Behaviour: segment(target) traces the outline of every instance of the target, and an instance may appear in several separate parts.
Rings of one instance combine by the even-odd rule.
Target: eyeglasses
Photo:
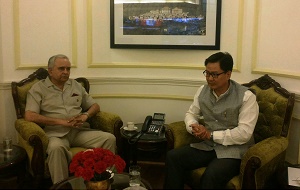
[[[206,70],[204,72],[203,70],[203,75],[208,78],[208,77],[212,76],[215,80],[216,77],[217,79],[219,75],[226,73],[226,71],[225,71],[221,73],[211,73]]]

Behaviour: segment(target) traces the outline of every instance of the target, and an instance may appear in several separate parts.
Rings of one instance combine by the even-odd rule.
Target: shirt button
[[[218,120],[215,120],[215,122],[218,122]]]

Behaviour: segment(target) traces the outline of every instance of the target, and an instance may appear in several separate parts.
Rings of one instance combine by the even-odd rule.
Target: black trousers
[[[164,187],[166,189],[184,189],[184,180],[186,176],[187,172],[202,167],[207,167],[204,174],[201,178],[201,189],[223,189],[228,181],[233,177],[239,174],[241,159],[234,159],[226,158],[218,159],[214,150],[212,151],[204,151],[190,147],[189,145],[183,147],[174,149],[168,152],[167,151],[166,164],[165,178]]]

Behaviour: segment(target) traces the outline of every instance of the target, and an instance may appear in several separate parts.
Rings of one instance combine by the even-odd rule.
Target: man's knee
[[[173,161],[178,158],[178,151],[177,153],[176,149],[171,149],[173,150],[168,151],[166,155],[166,162],[170,163],[168,162]]]
[[[113,142],[111,143],[115,143],[116,142],[116,138],[113,134],[109,133],[108,133],[107,137],[108,141]]]

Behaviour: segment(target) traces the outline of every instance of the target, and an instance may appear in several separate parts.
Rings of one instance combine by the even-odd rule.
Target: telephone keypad
[[[154,123],[150,124],[149,129],[148,127],[148,132],[146,133],[155,134],[159,134],[160,131],[158,131],[162,128],[160,127],[163,127],[163,123],[162,125],[158,124],[152,124]]]

